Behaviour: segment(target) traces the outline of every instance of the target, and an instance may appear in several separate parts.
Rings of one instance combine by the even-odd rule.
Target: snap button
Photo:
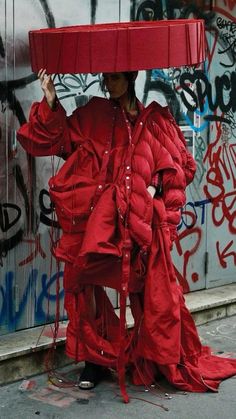
[[[98,189],[102,189],[102,185],[100,185],[102,184],[98,185]]]

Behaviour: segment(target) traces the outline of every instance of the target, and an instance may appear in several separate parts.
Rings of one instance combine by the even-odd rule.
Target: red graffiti
[[[30,254],[30,255],[20,262],[19,261],[19,266],[23,266],[31,262],[35,259],[39,253],[44,260],[46,258],[46,254],[43,250],[41,246],[40,239],[41,237],[39,233],[35,238],[35,240],[30,239],[24,240],[23,241],[30,244],[34,244],[35,246],[35,247]]]
[[[229,8],[229,11],[228,11],[222,7],[218,6],[217,5],[212,8],[212,12],[213,11],[216,13],[220,14],[225,17],[229,19],[234,22],[236,22],[236,18],[231,12],[235,6],[236,3],[235,0],[223,0],[228,3],[227,4]]]
[[[236,191],[233,191],[233,192],[225,194],[223,198],[219,201],[217,202],[213,202],[212,209],[212,218],[213,222],[216,226],[220,226],[227,218],[228,223],[228,227],[231,234],[236,234],[236,213],[235,209],[236,201]]]
[[[224,4],[230,9],[228,10],[233,10],[233,9],[236,4],[236,0],[224,0]]]
[[[190,288],[189,287],[189,283],[187,279],[187,270],[189,263],[190,259],[196,252],[199,247],[200,243],[201,243],[202,233],[201,229],[198,227],[196,227],[189,230],[187,229],[180,233],[178,237],[175,242],[176,248],[179,255],[179,256],[183,256],[183,274],[182,274],[178,271],[176,267],[175,266],[175,270],[176,276],[179,282],[182,287],[184,292],[189,292]],[[192,239],[195,235],[195,243],[192,248],[184,251],[183,248],[182,242],[189,236],[190,234]],[[193,282],[197,282],[199,279],[199,275],[196,272],[192,273],[191,278]]]
[[[216,247],[217,253],[219,260],[220,263],[223,268],[227,268],[227,263],[225,260],[226,258],[233,257],[234,263],[235,266],[236,264],[236,252],[231,249],[231,250],[229,253],[228,250],[232,247],[233,241],[232,239],[225,248],[221,251],[220,250],[219,244],[218,240],[216,243]]]
[[[214,32],[214,38],[213,43],[208,41],[207,37],[205,38],[206,42],[206,49],[207,53],[208,63],[207,71],[211,70],[210,69],[213,57],[214,56],[217,45],[219,35],[216,29],[213,29],[211,30],[212,36]]]
[[[231,234],[236,234],[236,213],[235,209],[236,197],[236,170],[235,172],[236,164],[236,144],[230,144],[223,126],[216,123],[217,134],[214,142],[209,145],[204,161],[208,158],[209,165],[209,169],[206,176],[206,184],[203,189],[206,196],[212,203],[212,218],[214,225],[219,226],[224,222],[227,221],[229,230]]]

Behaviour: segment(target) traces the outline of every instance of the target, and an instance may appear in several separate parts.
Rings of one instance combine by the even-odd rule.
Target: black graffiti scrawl
[[[17,187],[23,198],[26,217],[26,232],[34,233],[37,229],[39,221],[35,209],[36,174],[35,159],[31,156],[27,154],[28,169],[31,174],[31,182],[30,189],[28,192],[25,184],[22,171],[20,166],[16,164],[13,168],[13,174],[15,177]],[[6,112],[6,109],[11,110],[21,126],[26,122],[26,117],[20,102],[17,97],[17,90],[22,89],[37,79],[37,74],[29,74],[28,76],[13,80],[0,80],[0,100],[2,112]],[[8,239],[1,239],[0,244],[0,259],[6,256],[7,252],[17,245],[22,240],[23,230],[21,229]],[[48,27],[55,27],[55,20],[47,0],[38,0],[43,10]],[[0,56],[5,59],[5,51],[2,37],[0,35]],[[2,205],[12,205],[9,203],[5,203]]]

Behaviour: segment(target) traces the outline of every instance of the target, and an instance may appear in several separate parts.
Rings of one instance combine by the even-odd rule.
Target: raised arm
[[[55,87],[52,80],[51,75],[47,75],[46,70],[47,69],[41,69],[38,74],[38,77],[40,81],[42,90],[43,90],[45,98],[47,102],[47,103],[52,110],[55,108],[56,104],[56,92]]]
[[[63,155],[70,153],[71,149],[70,132],[68,126],[66,112],[56,97],[55,87],[50,75],[47,75],[45,69],[41,69],[38,74],[38,75],[44,95],[43,101],[34,103],[33,104],[30,111],[29,122],[21,126],[17,133],[17,138],[25,150],[30,154],[36,156]]]

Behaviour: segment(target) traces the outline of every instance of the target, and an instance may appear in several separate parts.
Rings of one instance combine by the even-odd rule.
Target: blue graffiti
[[[205,222],[206,214],[206,206],[211,203],[211,199],[206,199],[202,200],[193,202],[187,202],[185,206],[181,209],[181,221],[177,229],[180,230],[183,226],[189,229],[193,228],[196,225],[199,218],[200,217],[200,223],[202,226]],[[199,208],[200,210],[200,216],[199,214]]]
[[[45,272],[41,277],[41,283],[40,294],[36,296],[36,285],[38,281],[39,273],[38,269],[32,269],[30,273],[23,293],[16,310],[15,283],[15,277],[14,272],[10,271],[6,272],[5,277],[5,281],[0,286],[0,332],[4,329],[8,332],[17,330],[26,310],[28,301],[32,298],[32,289],[35,294],[35,300],[34,305],[35,309],[34,318],[34,326],[41,324],[44,322],[49,322],[53,321],[55,317],[54,313],[49,313],[48,306],[49,308],[49,302],[55,303],[56,300],[62,301],[64,296],[64,291],[63,289],[59,291],[58,295],[50,293],[51,288],[55,283],[63,278],[63,272],[56,272],[50,279]]]
[[[189,114],[183,114],[185,120],[187,125],[189,125],[193,131],[197,132],[201,132],[208,127],[209,123],[209,122],[207,119],[205,122],[204,117],[206,115],[212,115],[214,114],[210,111],[209,106],[208,98],[206,98],[205,102],[203,105],[203,110],[201,111],[197,107],[194,112],[196,115],[200,117],[201,125],[199,126],[195,126],[192,121],[188,115]]]
[[[163,70],[157,69],[153,69],[151,72],[151,80],[154,81],[159,80],[157,79],[162,79],[168,81],[172,80],[171,79],[168,74],[166,74]]]
[[[190,125],[188,126],[195,132],[201,132],[208,127],[209,123],[208,121],[205,121],[198,127],[193,124],[191,119],[189,118],[188,114],[183,114],[185,121],[186,121],[186,125]],[[197,114],[196,110],[195,113]]]
[[[46,299],[47,302],[52,302],[56,303],[57,299],[62,300],[64,296],[64,290],[59,291],[58,296],[57,293],[53,295],[51,292],[51,288],[53,284],[60,280],[60,277],[63,277],[63,272],[58,272],[53,275],[48,282],[48,278],[47,274],[43,274],[41,280],[42,289],[41,293],[38,298],[36,304],[36,312],[35,312],[37,323],[41,323],[46,320],[49,321],[53,321],[55,317],[55,316],[45,312],[43,305]]]

